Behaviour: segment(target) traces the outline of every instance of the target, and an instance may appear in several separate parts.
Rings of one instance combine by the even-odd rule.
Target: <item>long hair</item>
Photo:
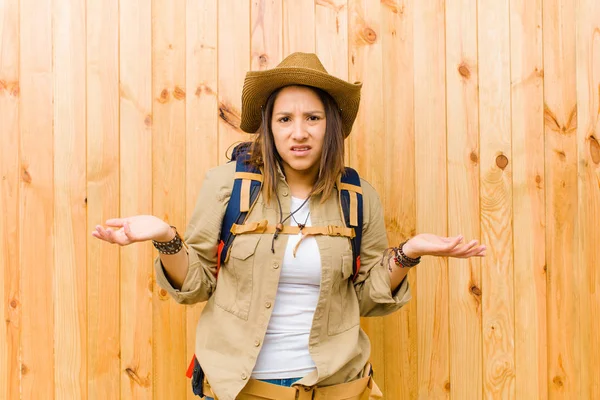
[[[318,95],[324,106],[326,118],[326,129],[320,162],[318,175],[311,192],[311,196],[322,195],[322,202],[326,201],[333,193],[338,175],[344,172],[344,136],[340,111],[334,99],[326,92],[318,88],[308,87]],[[262,122],[251,148],[251,154],[250,163],[263,169],[263,193],[266,203],[269,203],[271,198],[276,196],[276,191],[278,176],[278,164],[281,168],[281,157],[277,151],[271,126],[271,122],[275,100],[282,87],[271,94],[262,110]]]

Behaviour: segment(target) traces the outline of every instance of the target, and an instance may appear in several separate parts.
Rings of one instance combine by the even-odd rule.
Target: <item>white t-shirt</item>
[[[299,378],[304,376],[316,369],[308,348],[309,336],[313,318],[319,297],[321,274],[321,265],[320,254],[315,237],[307,237],[301,243],[294,259],[293,250],[300,239],[300,235],[290,235],[283,260],[278,288],[271,317],[259,356],[252,375],[256,379],[272,379]],[[309,214],[308,201],[291,219],[290,225],[296,226],[294,219],[299,223],[311,227],[311,220]],[[292,197],[291,210],[296,210],[305,200]]]

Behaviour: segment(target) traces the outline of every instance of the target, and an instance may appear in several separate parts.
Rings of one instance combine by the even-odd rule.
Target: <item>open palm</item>
[[[481,257],[485,256],[486,249],[486,245],[480,245],[477,240],[472,240],[467,243],[463,243],[464,237],[461,235],[454,237],[444,237],[427,233],[414,236],[406,245],[405,252],[409,252],[416,256],[429,255],[446,257],[467,258],[475,256]]]
[[[132,243],[150,240],[156,240],[168,236],[171,229],[169,225],[162,220],[152,215],[138,215],[130,217],[110,219],[106,221],[107,229],[97,224],[96,230],[92,232],[92,236],[110,243],[118,244],[124,246]]]

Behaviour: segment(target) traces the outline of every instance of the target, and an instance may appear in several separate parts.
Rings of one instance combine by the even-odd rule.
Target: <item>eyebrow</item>
[[[312,110],[310,111],[304,112],[303,115],[320,114],[325,114],[325,111],[319,110]],[[286,111],[282,111],[274,114],[275,115],[291,115],[294,113]]]

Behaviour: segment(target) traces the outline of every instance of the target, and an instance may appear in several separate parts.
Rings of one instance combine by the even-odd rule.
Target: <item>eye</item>
[[[290,118],[286,116],[280,118],[279,117],[278,122],[282,123],[289,122],[290,120]]]
[[[315,115],[312,115],[307,118],[311,121],[319,121],[321,118],[319,116]]]

